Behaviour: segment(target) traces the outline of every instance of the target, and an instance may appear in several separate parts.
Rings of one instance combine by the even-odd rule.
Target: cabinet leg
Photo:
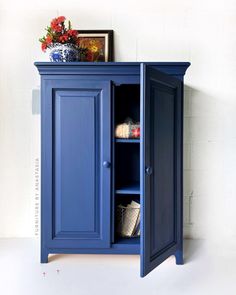
[[[183,250],[178,250],[175,252],[176,264],[179,265],[183,265],[184,263],[183,254]]]
[[[48,253],[45,249],[41,249],[41,255],[40,262],[43,263],[48,263]]]

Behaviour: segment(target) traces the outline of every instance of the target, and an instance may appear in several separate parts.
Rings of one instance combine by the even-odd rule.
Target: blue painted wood
[[[111,126],[112,134],[111,139],[112,149],[111,147],[112,153],[112,162],[113,164],[111,168],[112,173],[111,186],[111,242],[112,244],[115,243],[116,227],[115,229],[116,219],[116,210],[115,191],[115,165],[115,131],[116,127],[115,118],[115,87],[114,83],[112,83],[111,102]]]
[[[63,248],[50,248],[48,249],[49,253],[58,254],[105,254],[114,255],[118,254],[123,255],[139,255],[140,253],[140,244],[138,243],[128,244],[116,243],[111,245],[111,248],[85,248],[87,249],[82,248],[78,248],[71,250],[73,249]]]
[[[181,248],[179,247],[180,249],[176,251],[174,255],[175,255],[176,260],[176,264],[179,265],[183,265],[184,263],[183,254],[183,250],[181,246]]]
[[[35,66],[36,65],[41,75],[48,75],[55,74],[59,75],[63,74],[74,75],[100,75],[109,76],[111,75],[127,77],[132,76],[140,76],[140,66],[141,62],[101,62],[97,63],[89,62],[58,63],[44,62],[35,62]],[[170,75],[177,76],[175,77],[180,78],[181,80],[190,64],[189,62],[147,62],[146,65],[151,65],[157,69]],[[112,78],[109,79],[113,80]]]
[[[126,192],[128,198],[139,196],[140,190],[122,190],[116,195],[114,184],[114,166],[103,165],[103,161],[114,162],[114,146],[122,152],[128,153],[127,162],[134,147],[135,158],[140,144],[129,145],[115,140],[113,136],[115,124],[114,119],[114,100],[115,93],[114,86],[124,84],[141,84],[141,121],[148,120],[146,107],[152,105],[152,111],[156,111],[150,122],[150,130],[146,126],[140,141],[141,181],[142,226],[141,231],[141,260],[142,276],[147,273],[168,256],[175,255],[177,264],[181,264],[183,260],[182,235],[182,127],[183,123],[182,106],[183,87],[181,82],[181,93],[177,94],[174,106],[174,117],[175,129],[171,131],[171,113],[173,109],[172,103],[165,109],[165,100],[171,102],[170,95],[166,88],[176,83],[164,75],[158,74],[155,69],[174,77],[182,81],[186,70],[190,64],[178,62],[158,62],[142,64],[138,62],[131,63],[35,63],[41,75],[42,149],[41,168],[42,174],[41,183],[42,187],[41,212],[41,262],[47,262],[49,253],[134,254],[140,253],[140,246],[139,239],[135,240],[114,239],[114,216],[115,204],[114,197],[123,198]],[[157,152],[157,157],[160,161],[153,160],[146,164],[152,168],[152,174],[145,176],[145,151],[148,146],[156,151],[159,143],[167,141],[167,154],[170,150],[174,132],[173,165],[172,170],[174,181],[175,202],[174,215],[169,214],[174,203],[168,196],[171,185],[164,192],[170,204],[166,204],[164,199],[157,198],[154,207],[157,211],[149,212],[148,203],[155,201],[154,194],[147,194],[144,190],[147,186],[146,178],[155,178],[158,165],[158,173],[164,172],[158,178],[165,184],[169,184],[170,180],[164,177],[167,163],[167,168],[171,166],[171,157],[165,162]],[[82,192],[86,197],[85,202],[87,216],[80,208],[81,194],[78,188],[82,184]],[[164,247],[165,242],[171,242],[171,217],[174,222],[175,243],[169,243],[170,247]],[[164,125],[161,135],[150,139],[149,130],[161,132],[158,128],[159,122]],[[136,175],[132,179],[138,179],[139,168],[135,165],[137,158],[131,166]],[[77,150],[85,156],[72,161]],[[150,100],[159,96],[163,98],[153,104]],[[84,144],[91,142],[91,148],[85,149]],[[148,211],[152,217],[150,222],[146,220]],[[88,128],[88,137],[83,130],[86,124]],[[163,216],[161,208],[167,211],[167,217]],[[158,84],[157,91],[150,83]],[[94,174],[88,172],[93,170],[91,163],[94,163]],[[130,89],[130,93],[137,88],[133,85]],[[114,87],[112,93],[110,87],[111,81]],[[154,191],[162,190],[154,185]],[[97,192],[92,198],[92,189]],[[66,196],[67,191],[71,192],[67,200]],[[93,176],[84,180],[89,173]],[[151,66],[151,70],[146,70],[146,66]],[[91,157],[86,156],[90,149]],[[86,122],[80,120],[84,115]],[[128,181],[128,169],[125,174]],[[92,115],[92,107],[96,115]],[[140,64],[143,69],[140,74]],[[164,81],[164,86],[158,85]],[[66,173],[69,169],[71,176]],[[82,142],[79,137],[85,138]],[[166,227],[168,232],[162,230]],[[83,182],[87,183],[86,189]],[[122,156],[118,160],[118,166]],[[152,249],[151,257],[149,249]],[[155,228],[159,229],[156,234]],[[152,89],[150,94],[148,90]]]
[[[121,238],[117,239],[116,244],[129,245],[139,245],[140,243],[140,237],[133,237],[129,238]]]
[[[141,170],[141,207],[141,277],[145,276],[168,257],[176,253],[177,249],[181,248],[182,240],[182,226],[180,222],[182,219],[182,194],[181,189],[182,185],[181,180],[182,171],[181,160],[182,136],[182,83],[178,80],[165,74],[146,64],[141,65]]]
[[[140,139],[123,139],[117,138],[115,141],[118,143],[140,143]]]
[[[41,259],[41,263],[48,263],[48,255],[50,252],[48,248],[47,242],[47,238],[52,232],[52,142],[51,144],[52,136],[52,122],[51,118],[52,106],[51,100],[52,100],[51,94],[47,99],[47,88],[44,82],[43,77],[41,77]]]
[[[62,248],[66,247],[71,249],[78,248],[110,248],[110,168],[102,165],[104,161],[111,162],[110,143],[110,83],[101,81],[82,81],[75,79],[69,81],[59,80],[43,81],[43,88],[45,92],[42,98],[42,105],[47,104],[42,109],[42,125],[44,144],[41,149],[44,156],[42,160],[43,167],[42,175],[48,177],[42,184],[42,211],[45,213],[42,230],[45,234],[43,241],[47,248],[53,247]]]
[[[48,255],[49,253],[47,248],[45,247],[47,246],[42,247],[44,246],[41,246],[40,261],[42,263],[48,263]]]
[[[116,75],[111,73],[108,75],[98,74],[94,75],[91,71],[86,74],[80,74],[76,75],[64,73],[65,74],[61,74],[55,71],[54,75],[50,74],[51,75],[42,75],[44,81],[45,80],[51,80],[49,81],[56,80],[61,80],[63,77],[63,80],[70,80],[74,78],[78,78],[82,80],[86,81],[90,79],[97,81],[112,82],[113,85],[118,84],[118,85],[123,84],[138,84],[140,83],[140,79],[138,75]]]

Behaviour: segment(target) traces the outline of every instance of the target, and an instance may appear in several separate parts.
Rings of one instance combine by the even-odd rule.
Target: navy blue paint
[[[36,62],[35,64],[39,70],[40,74],[46,75],[55,74],[66,74],[97,75],[115,75],[130,76],[134,75],[139,76],[140,74],[140,66],[141,62],[106,62],[108,63],[101,62],[97,63],[87,62],[89,63],[83,62],[59,63],[41,62]],[[155,66],[159,70],[166,73],[170,75],[178,76],[182,79],[185,73],[186,69],[190,66],[190,62],[148,62],[144,64]]]
[[[180,81],[163,73],[158,71],[149,65],[143,64],[141,70],[141,128],[142,132],[141,137],[141,192],[142,196],[141,201],[141,276],[144,276],[167,258],[170,254],[174,254],[180,245],[180,234],[182,231],[178,220],[182,219],[182,207],[177,205],[181,197],[178,189],[181,184],[179,176],[183,173],[178,167],[180,155],[179,151],[181,144],[181,121],[177,114],[180,110],[182,85]]]
[[[70,253],[77,254],[111,254],[132,255],[139,255],[140,253],[140,245],[139,243],[135,241],[134,243],[127,243],[125,240],[124,242],[120,241],[113,244],[112,243],[111,248],[103,249],[99,248],[89,249],[85,249],[81,248],[73,249],[63,248],[48,248],[48,252],[50,253],[59,254],[72,254]]]
[[[111,162],[110,139],[111,134],[110,125],[110,83],[101,81],[82,81],[75,79],[73,80],[61,80],[43,81],[42,88],[45,92],[42,96],[42,201],[42,249],[46,252],[49,247],[66,248],[110,248],[110,169],[102,166],[104,161]],[[42,253],[42,257],[47,256]]]
[[[115,199],[115,163],[115,130],[116,126],[115,121],[115,86],[113,81],[112,85],[111,102],[111,140],[112,148],[111,146],[112,156],[112,162],[113,164],[111,168],[112,173],[111,184],[111,243],[114,244],[115,242],[115,231],[116,233],[115,226],[116,221],[115,217],[116,207],[115,209],[116,204]]]
[[[140,143],[140,139],[119,139],[121,138],[115,140],[117,141],[115,142],[120,143]]]
[[[183,264],[182,239],[182,164],[183,88],[182,83],[185,72],[190,63],[180,62],[138,63],[59,63],[41,62],[35,63],[41,75],[42,152],[41,161],[42,180],[41,217],[41,262],[48,262],[48,253],[137,254],[141,252],[141,267],[143,276],[170,255],[175,255],[177,264]],[[148,77],[167,82],[167,85],[175,83],[165,75],[157,74],[155,69],[179,79],[174,108],[174,119],[172,114],[173,108],[171,104],[167,112],[168,118],[164,120],[165,116],[158,115],[159,120],[155,115],[149,123],[154,126],[161,120],[167,127],[170,122],[169,128],[175,121],[175,130],[168,129],[169,145],[174,132],[174,145],[172,158],[166,158],[173,170],[175,203],[170,205],[169,210],[164,200],[157,198],[158,204],[169,214],[166,233],[159,226],[160,210],[155,202],[155,195],[143,191],[148,184],[144,179],[155,177],[157,161],[153,159],[146,163],[145,148],[148,144],[148,128],[142,133],[141,140],[117,140],[114,135],[115,117],[117,112],[119,121],[130,112],[138,119],[141,114],[141,122],[144,122],[150,97],[158,97],[162,92],[148,92]],[[121,200],[138,199],[141,192],[142,215],[141,244],[139,239],[116,239],[114,233],[114,217],[115,203]],[[147,200],[153,201],[157,212],[150,212],[152,216],[151,224],[146,221],[148,212]],[[132,158],[130,172],[123,169],[120,163],[126,153],[125,162]],[[149,141],[153,149],[158,148],[158,142],[163,141],[164,129],[163,134],[155,139]],[[119,186],[115,188],[115,170],[118,175],[118,179],[126,181]],[[150,251],[147,246],[151,244],[155,259],[150,263]],[[81,210],[82,195],[87,195],[85,202],[85,212]],[[141,85],[141,102],[135,98]],[[146,166],[151,167],[152,171],[144,175]],[[152,105],[158,114],[159,99],[156,104]],[[145,70],[147,65],[152,67],[147,76]],[[88,181],[84,181],[88,174],[93,175]],[[84,158],[79,163],[79,156],[82,152]],[[163,92],[164,97],[171,102],[170,97]],[[84,134],[87,125],[89,138]],[[115,151],[119,154],[114,166],[115,158]],[[160,161],[161,169],[165,169],[164,163]],[[113,100],[117,97],[118,106]],[[154,127],[149,130],[160,131]],[[159,229],[156,237],[155,227]],[[175,239],[171,241],[173,231]],[[95,117],[91,109],[95,109]],[[160,175],[165,183],[169,183]],[[69,191],[69,199],[65,198]],[[61,158],[62,150],[65,156]],[[170,247],[164,247],[166,242]],[[96,190],[97,195],[91,193]],[[127,88],[124,84],[132,86]],[[128,98],[122,99],[126,94]],[[139,183],[141,177],[141,188]],[[159,191],[156,185],[155,190]],[[86,182],[87,186],[82,183]]]

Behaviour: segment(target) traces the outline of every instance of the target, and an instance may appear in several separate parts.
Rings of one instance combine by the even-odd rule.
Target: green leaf
[[[40,38],[39,37],[39,41],[43,43],[44,41],[45,43],[46,38],[44,37]]]

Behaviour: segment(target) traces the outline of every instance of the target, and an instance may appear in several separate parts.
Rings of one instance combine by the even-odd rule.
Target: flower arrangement
[[[51,20],[50,26],[47,26],[45,30],[46,30],[47,34],[38,40],[41,42],[41,48],[44,53],[47,49],[51,49],[56,46],[61,45],[67,45],[72,48],[73,46],[74,50],[75,50],[79,51],[77,53],[81,56],[86,56],[87,52],[87,48],[83,46],[80,46],[79,36],[79,32],[77,30],[73,30],[70,21],[68,21],[68,27],[66,27],[65,23],[66,19],[64,16],[60,16]],[[51,60],[54,61],[63,61],[61,60],[55,60],[50,56]]]
[[[53,43],[68,43],[76,45],[79,45],[78,37],[78,33],[79,34],[77,30],[72,30],[70,21],[68,21],[68,28],[66,28],[65,23],[66,18],[63,16],[59,16],[58,18],[54,18],[51,22],[50,26],[47,26],[46,30],[47,32],[46,36],[44,36],[38,40],[42,43],[41,45],[41,49],[45,52],[47,48],[51,48],[49,47],[53,45]]]

